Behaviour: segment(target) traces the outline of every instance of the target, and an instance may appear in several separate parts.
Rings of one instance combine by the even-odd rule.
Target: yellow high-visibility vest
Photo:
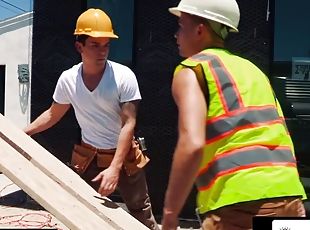
[[[306,197],[304,189],[299,179],[294,152],[293,144],[286,127],[281,108],[274,94],[268,79],[262,71],[249,61],[234,55],[224,49],[211,48],[203,51],[185,60],[176,68],[176,72],[183,68],[192,68],[197,74],[203,74],[208,92],[208,110],[206,120],[206,143],[204,149],[204,154],[196,181],[196,185],[198,189],[197,203],[200,214],[225,206],[237,203],[275,197],[294,196]],[[200,73],[197,73],[197,69],[201,69]]]

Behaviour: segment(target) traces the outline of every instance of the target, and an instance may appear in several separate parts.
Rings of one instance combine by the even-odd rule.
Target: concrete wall
[[[30,92],[31,70],[31,61],[32,39],[32,25],[33,13],[29,12],[0,22],[0,65],[5,65],[5,80],[4,115],[15,123],[18,127],[22,128],[25,127],[30,120]],[[18,69],[19,65],[24,65],[29,68],[29,82],[20,83]],[[28,72],[24,72],[25,76]]]

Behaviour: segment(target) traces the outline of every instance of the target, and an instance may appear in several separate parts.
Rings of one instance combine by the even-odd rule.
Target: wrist
[[[164,217],[165,216],[177,217],[178,216],[178,212],[177,211],[170,208],[164,207],[163,210]]]
[[[120,172],[122,168],[122,164],[113,164],[113,161],[110,166],[110,168],[114,170],[119,172],[119,170]]]

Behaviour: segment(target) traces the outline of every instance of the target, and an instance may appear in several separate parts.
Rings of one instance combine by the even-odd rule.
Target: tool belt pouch
[[[101,152],[97,153],[97,166],[101,168],[108,168],[110,165],[113,159],[115,152],[115,151],[111,152]]]
[[[96,154],[94,150],[91,149],[81,145],[79,145],[75,144],[72,153],[71,162],[71,166],[75,172],[76,172],[80,175],[83,174],[91,162],[94,158]]]
[[[133,175],[139,171],[144,167],[146,166],[146,165],[150,160],[146,155],[146,154],[141,151],[139,147],[139,145],[137,141],[133,140],[132,142],[132,146],[129,152],[126,157],[125,161],[124,162],[124,169],[127,175],[129,176]]]

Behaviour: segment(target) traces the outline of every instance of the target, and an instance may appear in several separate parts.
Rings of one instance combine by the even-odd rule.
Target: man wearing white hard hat
[[[181,0],[178,6],[168,9],[171,13],[179,17],[179,29],[175,36],[179,50],[179,54],[186,59],[175,70],[172,86],[172,93],[179,112],[179,134],[164,204],[162,224],[162,230],[176,229],[178,225],[178,216],[195,182],[198,190],[197,201],[197,208],[203,229],[214,230],[241,230],[252,229],[252,217],[257,216],[305,216],[305,210],[301,200],[306,197],[304,189],[299,179],[294,152],[294,147],[286,127],[281,108],[274,94],[268,79],[261,70],[249,61],[233,54],[224,48],[224,42],[230,32],[238,32],[238,27],[240,14],[238,5],[235,0]]]

